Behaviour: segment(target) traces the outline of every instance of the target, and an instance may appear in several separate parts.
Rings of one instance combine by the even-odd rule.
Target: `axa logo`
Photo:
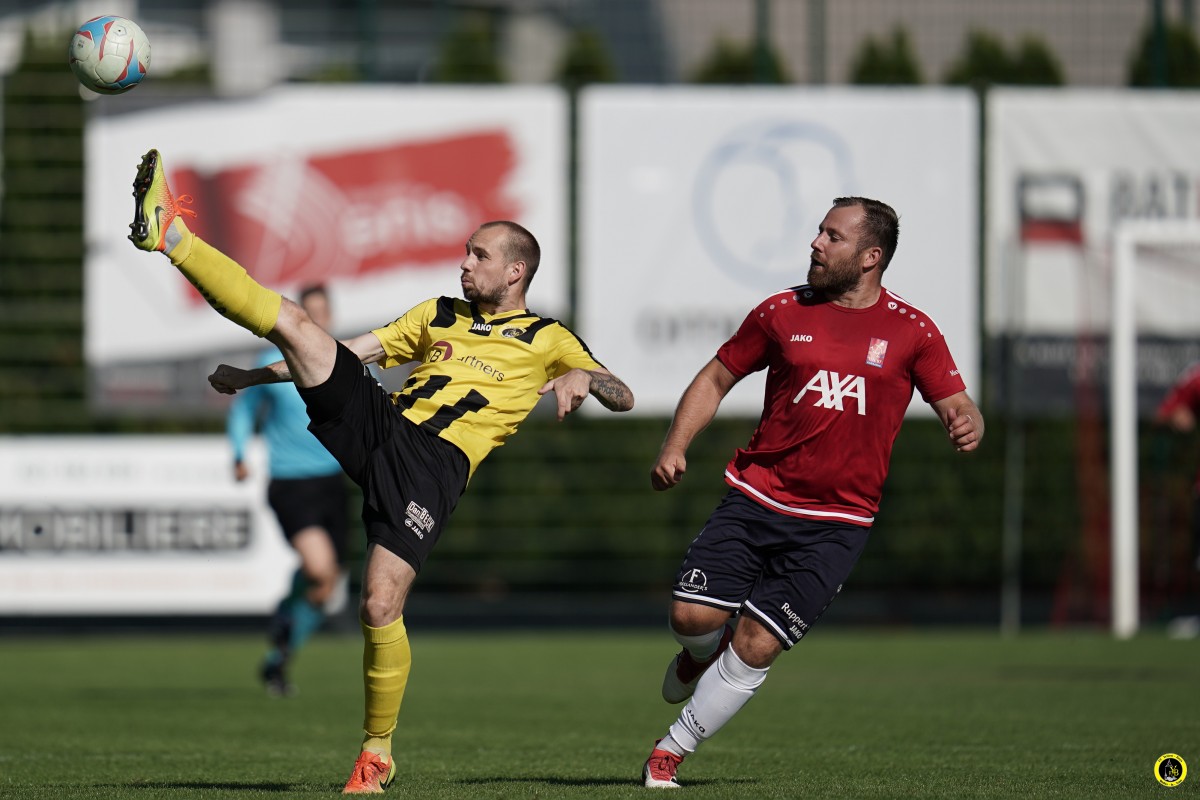
[[[867,403],[865,378],[851,374],[843,376],[836,372],[819,370],[800,391],[792,401],[797,404],[811,391],[819,395],[813,404],[816,407],[845,411],[845,401],[852,398],[857,401],[857,413],[865,416]]]

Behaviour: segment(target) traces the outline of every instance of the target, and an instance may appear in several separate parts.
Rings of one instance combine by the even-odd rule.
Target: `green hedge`
[[[668,421],[627,417],[575,418],[562,422],[537,414],[525,423],[522,431],[481,466],[421,579],[426,585],[486,592],[514,589],[650,590],[668,585],[684,551],[725,490],[722,470],[733,449],[746,443],[755,421],[719,418],[693,443],[685,482],[667,493],[653,492],[648,476]],[[871,541],[855,573],[854,586],[884,589],[918,587],[998,592],[1000,578],[1005,434],[1002,425],[991,422],[983,449],[972,455],[955,453],[935,420],[910,420],[902,430],[894,449],[891,473]],[[1076,499],[1074,425],[1066,421],[1032,425],[1028,433],[1024,502],[1022,574],[1030,588],[1052,589],[1077,538],[1081,522]]]

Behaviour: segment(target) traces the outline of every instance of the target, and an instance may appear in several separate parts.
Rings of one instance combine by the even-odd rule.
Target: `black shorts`
[[[870,529],[848,524],[804,519],[781,514],[756,503],[739,491],[731,488],[687,550],[672,593],[676,600],[702,604],[748,615],[769,629],[788,650],[808,632],[839,592],[865,546]]]
[[[404,417],[385,390],[347,347],[339,343],[334,369],[329,379],[319,386],[299,389],[311,420],[309,428],[363,491],[362,517],[369,542],[381,545],[409,563],[419,572],[455,508],[469,478],[469,462],[465,454],[454,445],[422,429]]]
[[[339,472],[324,476],[305,478],[272,479],[268,484],[267,495],[268,502],[275,513],[285,537],[290,542],[299,531],[314,526],[322,528],[327,532],[337,554],[339,562],[344,559],[348,529],[348,494],[345,476]]]

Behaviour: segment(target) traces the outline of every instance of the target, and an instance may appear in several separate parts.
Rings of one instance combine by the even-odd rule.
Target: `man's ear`
[[[509,285],[520,283],[524,280],[527,268],[526,262],[522,260],[511,262],[509,269],[509,277],[508,281]]]
[[[880,264],[882,257],[882,248],[877,246],[870,247],[863,251],[862,257],[860,261],[860,266],[865,270],[873,270]]]

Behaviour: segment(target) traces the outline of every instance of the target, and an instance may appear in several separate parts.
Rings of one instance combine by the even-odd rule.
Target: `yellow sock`
[[[279,294],[263,287],[252,279],[240,265],[187,230],[178,218],[171,223],[181,229],[182,237],[167,253],[171,261],[197,289],[209,304],[221,314],[260,337],[264,336],[272,330],[278,317],[282,299]]]
[[[363,750],[370,750],[386,758],[391,758],[391,735],[396,725],[411,666],[411,651],[402,617],[378,629],[361,622],[365,642],[363,660],[365,706]]]

